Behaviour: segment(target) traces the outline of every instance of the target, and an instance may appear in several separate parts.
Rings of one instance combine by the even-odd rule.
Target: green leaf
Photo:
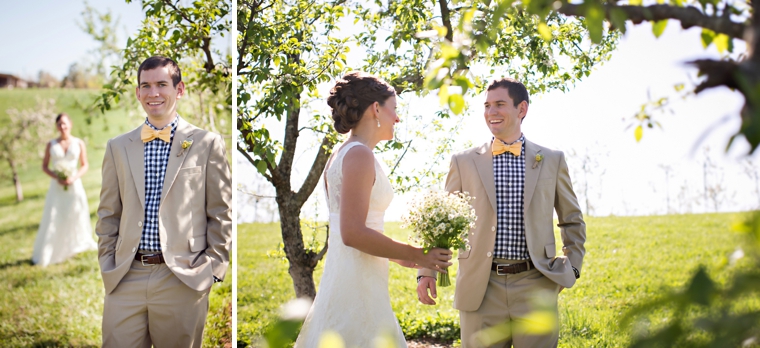
[[[707,48],[713,41],[716,35],[714,34],[716,33],[711,30],[703,28],[702,30],[701,37],[703,48]]]
[[[604,11],[600,4],[593,2],[588,4],[586,10],[586,15],[585,19],[589,34],[592,41],[597,44],[601,43],[603,35],[603,31]]]
[[[722,53],[728,50],[731,38],[724,34],[717,34],[713,40],[713,41],[719,53]]]
[[[552,31],[546,23],[542,22],[541,21],[538,25],[538,31],[541,36],[544,40],[548,42],[552,40]]]
[[[657,21],[652,24],[652,31],[655,37],[658,38],[662,35],[667,25],[668,21],[669,20],[659,20],[661,21]]]
[[[635,129],[634,134],[635,138],[637,142],[640,142],[643,136],[643,127],[640,125]]]
[[[621,31],[623,33],[625,33],[626,29],[625,23],[628,18],[625,12],[618,8],[612,8],[610,12],[611,21],[614,27]]]
[[[266,162],[262,160],[259,160],[256,164],[257,169],[261,174],[265,174],[267,169]]]
[[[465,103],[463,96],[460,94],[450,94],[448,100],[449,106],[454,113],[458,115],[463,111]]]
[[[457,58],[460,54],[460,51],[451,45],[446,43],[442,43],[440,48],[441,50],[441,57],[444,59],[453,59]]]
[[[440,86],[438,94],[440,103],[441,105],[445,105],[448,101],[449,100],[448,85],[444,84]]]

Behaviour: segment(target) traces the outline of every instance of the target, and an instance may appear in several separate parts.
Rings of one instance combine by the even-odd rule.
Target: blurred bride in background
[[[35,242],[32,260],[34,264],[44,266],[62,262],[80,252],[97,249],[97,244],[93,238],[87,198],[80,177],[85,174],[88,169],[88,164],[85,145],[83,141],[71,135],[72,122],[70,117],[64,113],[60,113],[56,118],[56,126],[61,136],[47,143],[42,167],[45,173],[52,178],[46,198],[44,211]]]

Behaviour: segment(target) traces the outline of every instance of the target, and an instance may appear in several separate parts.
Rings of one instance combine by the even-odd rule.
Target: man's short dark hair
[[[142,62],[138,69],[138,86],[140,83],[140,75],[142,71],[147,70],[152,70],[158,68],[167,67],[173,83],[173,87],[176,87],[182,80],[181,75],[181,71],[177,63],[173,60],[167,57],[161,56],[153,56],[148,58]]]
[[[487,92],[493,90],[497,88],[504,88],[508,90],[508,95],[513,101],[516,108],[522,101],[526,101],[529,105],[529,95],[526,88],[523,83],[512,78],[502,78],[493,81],[487,88]]]

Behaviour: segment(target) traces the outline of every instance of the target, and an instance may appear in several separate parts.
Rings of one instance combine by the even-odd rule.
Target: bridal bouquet
[[[73,168],[69,166],[65,166],[61,164],[57,164],[59,165],[55,165],[53,171],[60,180],[66,180],[70,177],[74,175],[75,168]],[[64,190],[68,190],[68,185],[64,185]]]
[[[444,191],[431,191],[421,198],[412,202],[408,214],[402,217],[402,228],[412,227],[413,232],[409,239],[422,245],[426,253],[431,248],[462,249],[468,244],[467,233],[475,224],[476,218],[475,211],[469,203],[473,198],[466,192],[456,192],[452,194]],[[437,285],[443,287],[450,286],[451,282],[448,273],[441,273],[438,278]]]

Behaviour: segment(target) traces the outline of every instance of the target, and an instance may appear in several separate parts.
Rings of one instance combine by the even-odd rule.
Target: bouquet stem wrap
[[[411,227],[413,232],[409,239],[420,244],[426,253],[432,248],[455,249],[464,249],[469,247],[468,231],[475,226],[476,217],[475,212],[470,203],[473,198],[466,192],[462,193],[458,192],[450,193],[443,191],[433,191],[428,193],[420,200],[414,200],[411,204],[408,214],[403,217],[403,228]],[[451,283],[448,273],[441,273],[438,277],[437,286],[450,287]]]

